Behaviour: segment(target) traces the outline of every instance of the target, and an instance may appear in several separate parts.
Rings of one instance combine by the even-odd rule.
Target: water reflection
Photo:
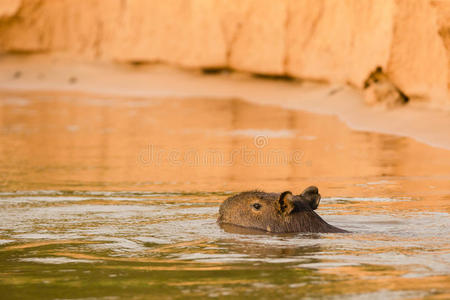
[[[93,98],[87,95],[26,94],[2,94],[0,134],[1,189],[84,189],[186,191],[217,191],[262,188],[266,190],[301,189],[310,183],[320,184],[322,193],[331,196],[350,196],[369,193],[373,196],[379,196],[381,192],[394,196],[423,195],[428,197],[432,188],[449,191],[449,152],[422,145],[409,139],[370,133],[354,133],[333,117],[312,115],[269,106],[259,106],[235,99],[219,101],[200,99],[179,100],[171,99],[141,99]],[[354,185],[382,180],[394,181],[396,185],[362,186]],[[260,145],[255,144],[255,135],[265,138]],[[414,183],[414,178],[420,178],[421,184]]]
[[[126,99],[79,94],[25,93],[1,93],[0,105],[0,293],[23,299],[44,295],[48,298],[66,298],[70,288],[72,298],[149,298],[199,297],[308,298],[368,298],[449,297],[450,225],[450,152],[420,144],[411,139],[350,130],[333,117],[313,115],[275,107],[254,105],[241,100],[175,99]],[[216,222],[219,203],[235,192],[257,188],[276,193],[288,189],[298,193],[311,184],[318,185],[323,198],[318,212],[328,223],[350,230],[351,234],[299,234],[277,235],[232,228],[220,228]]]

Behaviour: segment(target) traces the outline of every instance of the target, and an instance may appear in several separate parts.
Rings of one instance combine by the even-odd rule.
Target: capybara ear
[[[282,213],[286,215],[292,212],[295,207],[293,200],[293,196],[291,192],[290,191],[286,191],[281,194],[279,199],[278,202],[278,210]]]
[[[319,205],[319,204],[321,197],[316,186],[310,186],[304,190],[300,196],[308,203],[312,210],[316,210]]]

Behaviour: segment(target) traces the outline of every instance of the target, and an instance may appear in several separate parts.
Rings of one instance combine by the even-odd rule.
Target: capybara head
[[[274,193],[267,193],[260,191],[247,191],[230,197],[224,201],[220,207],[218,220],[219,224],[229,224],[277,233],[306,232],[346,232],[346,231],[328,224],[314,211],[318,207],[321,197],[316,186],[311,186],[304,190],[302,194],[298,195],[293,195],[290,191],[286,191],[280,194]]]

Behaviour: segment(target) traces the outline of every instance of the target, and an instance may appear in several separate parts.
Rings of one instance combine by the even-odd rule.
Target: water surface
[[[425,297],[441,299],[450,298],[450,151],[434,148],[406,138],[350,130],[335,118],[247,103],[243,100],[118,98],[84,94],[2,92],[0,99],[0,293],[4,299],[119,299],[213,297],[223,298],[250,297],[265,299],[284,298],[416,299]],[[318,185],[323,198],[317,212],[331,224],[353,232],[349,234],[242,235],[223,231],[216,223],[218,207],[225,198],[236,192],[251,189],[279,192],[286,190],[298,193],[311,184]]]

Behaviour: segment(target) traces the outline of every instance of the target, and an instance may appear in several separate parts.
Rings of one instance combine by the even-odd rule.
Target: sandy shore
[[[36,56],[18,55],[0,56],[0,90],[7,91],[19,90],[34,91],[84,92],[105,95],[143,97],[205,97],[218,99],[229,98],[238,98],[265,105],[273,105],[323,114],[336,115],[350,127],[356,130],[377,132],[409,137],[432,146],[450,149],[450,111],[434,110],[419,103],[388,111],[366,106],[363,102],[359,91],[343,85],[311,83],[296,81],[263,79],[240,73],[223,73],[206,75],[198,71],[181,70],[167,66],[157,65],[124,65],[98,62],[92,63],[59,57],[42,55]]]

